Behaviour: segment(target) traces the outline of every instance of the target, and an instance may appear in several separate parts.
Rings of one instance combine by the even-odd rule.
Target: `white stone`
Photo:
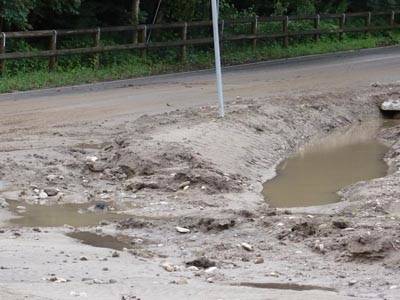
[[[40,199],[44,199],[48,198],[48,194],[46,192],[42,191],[39,193],[39,197]]]
[[[161,266],[165,271],[170,272],[174,272],[175,270],[175,266],[168,262],[165,262],[161,264]]]
[[[176,229],[176,231],[183,234],[190,233],[190,229],[182,227],[177,226]]]
[[[249,251],[253,251],[253,246],[247,243],[241,243],[241,247],[246,250]]]
[[[86,158],[86,162],[96,162],[98,159],[98,157],[94,156],[87,156]]]
[[[217,267],[210,267],[206,269],[205,272],[207,274],[211,274],[215,273],[218,269]]]
[[[9,205],[5,199],[4,198],[0,198],[0,208],[7,208]]]
[[[397,100],[391,99],[386,101],[381,104],[381,109],[385,111],[400,111],[400,99],[395,99]]]

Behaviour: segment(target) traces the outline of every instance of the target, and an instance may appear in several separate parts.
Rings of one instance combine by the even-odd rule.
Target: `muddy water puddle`
[[[128,241],[128,237],[123,236],[100,235],[92,232],[80,231],[82,232],[74,232],[66,234],[67,236],[77,240],[83,244],[95,247],[103,248],[107,248],[115,250],[121,251],[125,248],[129,249],[132,248],[132,243]]]
[[[116,221],[125,219],[130,217],[128,215],[120,214],[109,211],[97,210],[93,211],[89,209],[94,204],[75,204],[53,205],[32,205],[15,201],[8,201],[10,205],[9,209],[18,216],[8,222],[14,225],[19,225],[25,227],[60,227],[66,224],[72,226],[77,227],[96,226],[102,221]]]
[[[263,193],[268,203],[273,207],[303,207],[330,204],[340,201],[340,196],[336,193],[342,188],[360,181],[369,180],[385,176],[388,168],[383,159],[389,149],[375,138],[378,131],[383,128],[394,126],[393,122],[378,123],[373,122],[350,128],[348,131],[334,134],[315,143],[309,145],[303,149],[296,155],[281,163],[277,169],[277,176],[264,184]]]
[[[237,286],[242,286],[255,288],[266,289],[274,289],[287,290],[302,291],[315,290],[330,291],[334,292],[337,290],[333,289],[335,288],[312,285],[308,285],[292,283],[259,283],[248,282],[244,282],[237,284],[233,284]]]

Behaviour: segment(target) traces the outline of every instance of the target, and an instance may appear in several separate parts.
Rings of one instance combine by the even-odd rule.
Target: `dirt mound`
[[[195,229],[202,232],[213,232],[215,233],[230,229],[237,225],[237,221],[233,218],[218,218],[220,219],[212,218],[202,218],[190,217],[186,217],[179,220],[179,225],[186,228]]]
[[[346,246],[347,253],[352,260],[366,261],[382,259],[388,257],[389,254],[396,249],[395,245],[391,238],[383,237],[379,234],[365,234],[353,236],[349,239]]]
[[[225,174],[217,169],[210,163],[205,161],[197,154],[188,148],[179,147],[174,143],[157,144],[156,148],[151,147],[152,141],[143,148],[136,148],[125,143],[116,143],[98,152],[96,156],[90,157],[91,161],[86,159],[84,171],[87,176],[97,176],[102,178],[100,179],[110,180],[123,185],[126,191],[136,192],[146,189],[150,189],[171,192],[193,188],[201,189],[204,193],[211,194],[233,192],[238,192],[242,190],[244,180],[242,176],[236,175]]]

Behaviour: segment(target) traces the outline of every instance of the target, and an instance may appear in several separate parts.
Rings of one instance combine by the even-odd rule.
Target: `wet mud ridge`
[[[400,122],[392,121],[390,126],[383,125],[379,106],[384,100],[400,95],[400,85],[377,85],[366,89],[343,93],[325,93],[257,98],[238,98],[228,104],[226,119],[216,119],[216,108],[207,106],[132,119],[128,114],[102,121],[65,124],[51,128],[38,127],[0,134],[0,288],[4,288],[4,295],[34,295],[40,299],[47,294],[53,299],[66,299],[70,296],[94,299],[155,299],[163,293],[176,299],[186,299],[193,289],[198,291],[198,300],[205,291],[217,295],[228,295],[235,299],[264,299],[267,291],[280,299],[288,299],[300,291],[311,298],[344,299],[348,297],[380,299],[396,299],[400,291],[400,184]],[[274,178],[283,162],[309,146],[319,144],[328,145],[329,137],[346,135],[351,128],[374,124],[366,129],[369,151],[359,166],[369,164],[369,158],[377,159],[370,175],[339,184],[330,195],[334,200],[323,201],[319,195],[314,203],[305,203],[305,197],[291,190],[288,194],[290,205],[274,205],[264,185]],[[333,168],[334,162],[325,167]]]

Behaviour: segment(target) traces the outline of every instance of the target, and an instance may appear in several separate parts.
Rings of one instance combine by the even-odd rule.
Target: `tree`
[[[28,15],[31,10],[34,6],[36,1],[32,0],[16,0],[12,1],[6,0],[0,0],[0,31],[6,30],[12,26],[16,26],[20,28],[26,28],[28,24]]]
[[[49,20],[49,16],[54,14],[77,13],[82,1],[80,0],[7,0],[0,0],[0,31],[11,29],[32,29],[31,20],[40,21]]]

